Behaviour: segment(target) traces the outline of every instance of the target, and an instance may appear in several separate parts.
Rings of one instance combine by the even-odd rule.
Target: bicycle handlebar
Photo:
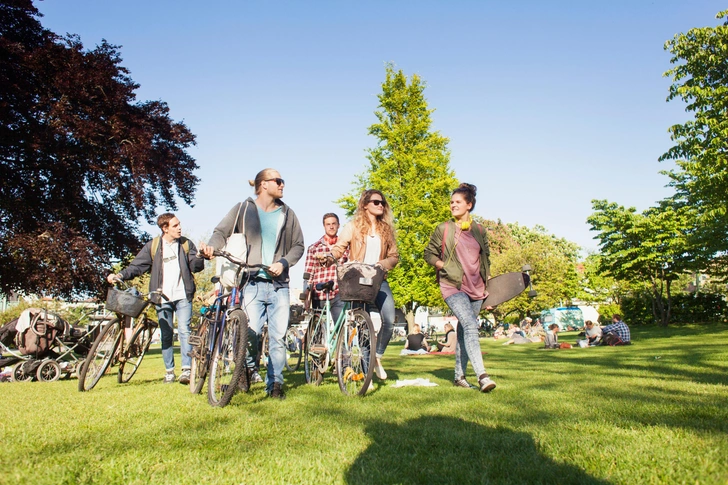
[[[222,257],[239,266],[244,268],[257,269],[261,269],[266,270],[270,267],[268,265],[260,264],[250,264],[234,256],[228,252],[223,250],[213,250],[213,256],[218,257]]]

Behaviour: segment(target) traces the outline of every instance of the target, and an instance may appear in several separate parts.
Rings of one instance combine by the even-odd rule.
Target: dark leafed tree
[[[191,206],[198,179],[192,172],[198,167],[186,150],[195,143],[195,137],[184,124],[170,119],[168,106],[162,101],[136,102],[135,90],[139,87],[121,64],[119,48],[104,41],[93,50],[85,50],[78,36],[60,37],[41,26],[39,13],[30,0],[0,0],[0,292],[13,290],[67,297],[96,292],[100,289],[109,259],[124,257],[139,249],[141,241],[148,236],[139,229],[140,218],[152,221],[159,205],[175,210],[177,197]]]

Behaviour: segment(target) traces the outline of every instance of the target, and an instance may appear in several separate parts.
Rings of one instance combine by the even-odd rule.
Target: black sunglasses
[[[271,178],[273,179],[268,179],[263,181],[275,181],[280,187],[280,185],[284,185],[285,183],[284,179],[280,178]]]
[[[375,199],[374,200],[370,200],[369,202],[374,204],[375,206],[384,205],[384,201],[383,200],[379,200]]]

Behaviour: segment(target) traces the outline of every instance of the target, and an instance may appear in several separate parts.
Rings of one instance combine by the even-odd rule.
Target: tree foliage
[[[176,210],[176,196],[191,205],[198,179],[193,173],[197,165],[186,149],[195,144],[195,137],[184,124],[170,119],[168,106],[162,101],[137,102],[135,92],[138,87],[121,64],[119,48],[104,41],[93,50],[85,50],[78,36],[60,37],[41,26],[39,13],[30,0],[5,0],[0,2],[0,292],[13,290],[67,296],[98,291],[110,258],[120,258],[138,250],[145,235],[139,228],[140,217],[151,222],[159,205]]]
[[[507,225],[507,236],[494,238],[498,240],[507,240],[502,245],[502,250],[493,251],[491,271],[493,276],[509,272],[520,271],[526,263],[532,267],[532,282],[538,294],[535,298],[528,297],[528,290],[512,300],[499,305],[494,311],[497,320],[503,320],[510,314],[517,314],[519,320],[526,316],[570,301],[578,295],[579,285],[576,269],[579,247],[574,243],[551,235],[541,226],[530,228],[513,223]],[[493,227],[488,234],[497,234]]]
[[[379,121],[369,127],[369,134],[377,138],[377,146],[368,150],[367,158],[369,162],[366,172],[356,178],[354,191],[340,199],[340,203],[350,216],[355,209],[361,191],[368,188],[376,188],[384,193],[392,207],[397,235],[400,263],[388,274],[396,304],[412,310],[419,305],[440,305],[442,301],[432,268],[423,262],[423,252],[435,227],[441,222],[450,219],[449,204],[450,193],[458,183],[449,165],[448,139],[432,129],[431,113],[435,110],[429,109],[424,94],[425,85],[417,74],[412,75],[409,81],[401,70],[396,71],[392,65],[386,65],[386,77],[379,95],[379,110],[374,113]]]
[[[619,281],[628,281],[644,285],[649,291],[655,318],[664,327],[671,319],[672,285],[685,271],[695,268],[697,263],[690,243],[693,226],[693,210],[688,206],[676,204],[674,200],[668,199],[663,201],[657,206],[638,214],[635,208],[628,208],[603,200],[592,200],[594,213],[588,218],[591,229],[598,232],[597,238],[600,242],[601,258],[601,269]]]
[[[680,198],[684,198],[697,209],[697,249],[702,247],[702,252],[709,254],[728,251],[728,121],[728,19],[724,24],[713,27],[696,28],[676,35],[664,45],[672,55],[671,63],[676,65],[664,74],[674,81],[669,90],[668,101],[678,98],[687,103],[686,110],[694,115],[694,119],[672,126],[669,130],[672,139],[676,144],[661,156],[660,160],[675,160],[678,169],[668,172]],[[717,19],[725,18],[728,11],[718,12]]]

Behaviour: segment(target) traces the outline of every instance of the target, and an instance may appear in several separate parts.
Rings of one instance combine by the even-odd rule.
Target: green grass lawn
[[[187,385],[162,385],[163,364],[158,350],[151,352],[130,384],[118,385],[114,377],[105,377],[91,393],[78,393],[76,379],[47,383],[1,383],[0,388],[4,410],[0,425],[0,484],[132,484],[343,483],[362,484],[427,483],[579,483],[657,483],[728,484],[728,326],[718,325],[682,327],[633,329],[634,345],[627,347],[543,351],[540,344],[505,346],[491,339],[481,341],[487,369],[499,386],[489,395],[452,387],[454,356],[398,356],[403,344],[391,344],[383,361],[391,378],[364,398],[345,398],[330,375],[321,387],[306,386],[302,370],[286,376],[287,399],[283,402],[266,399],[262,383],[255,385],[250,393],[237,395],[225,409],[210,408],[204,395],[190,395]],[[393,388],[396,379],[429,378],[440,386]],[[559,340],[573,342],[576,335],[562,334]]]

